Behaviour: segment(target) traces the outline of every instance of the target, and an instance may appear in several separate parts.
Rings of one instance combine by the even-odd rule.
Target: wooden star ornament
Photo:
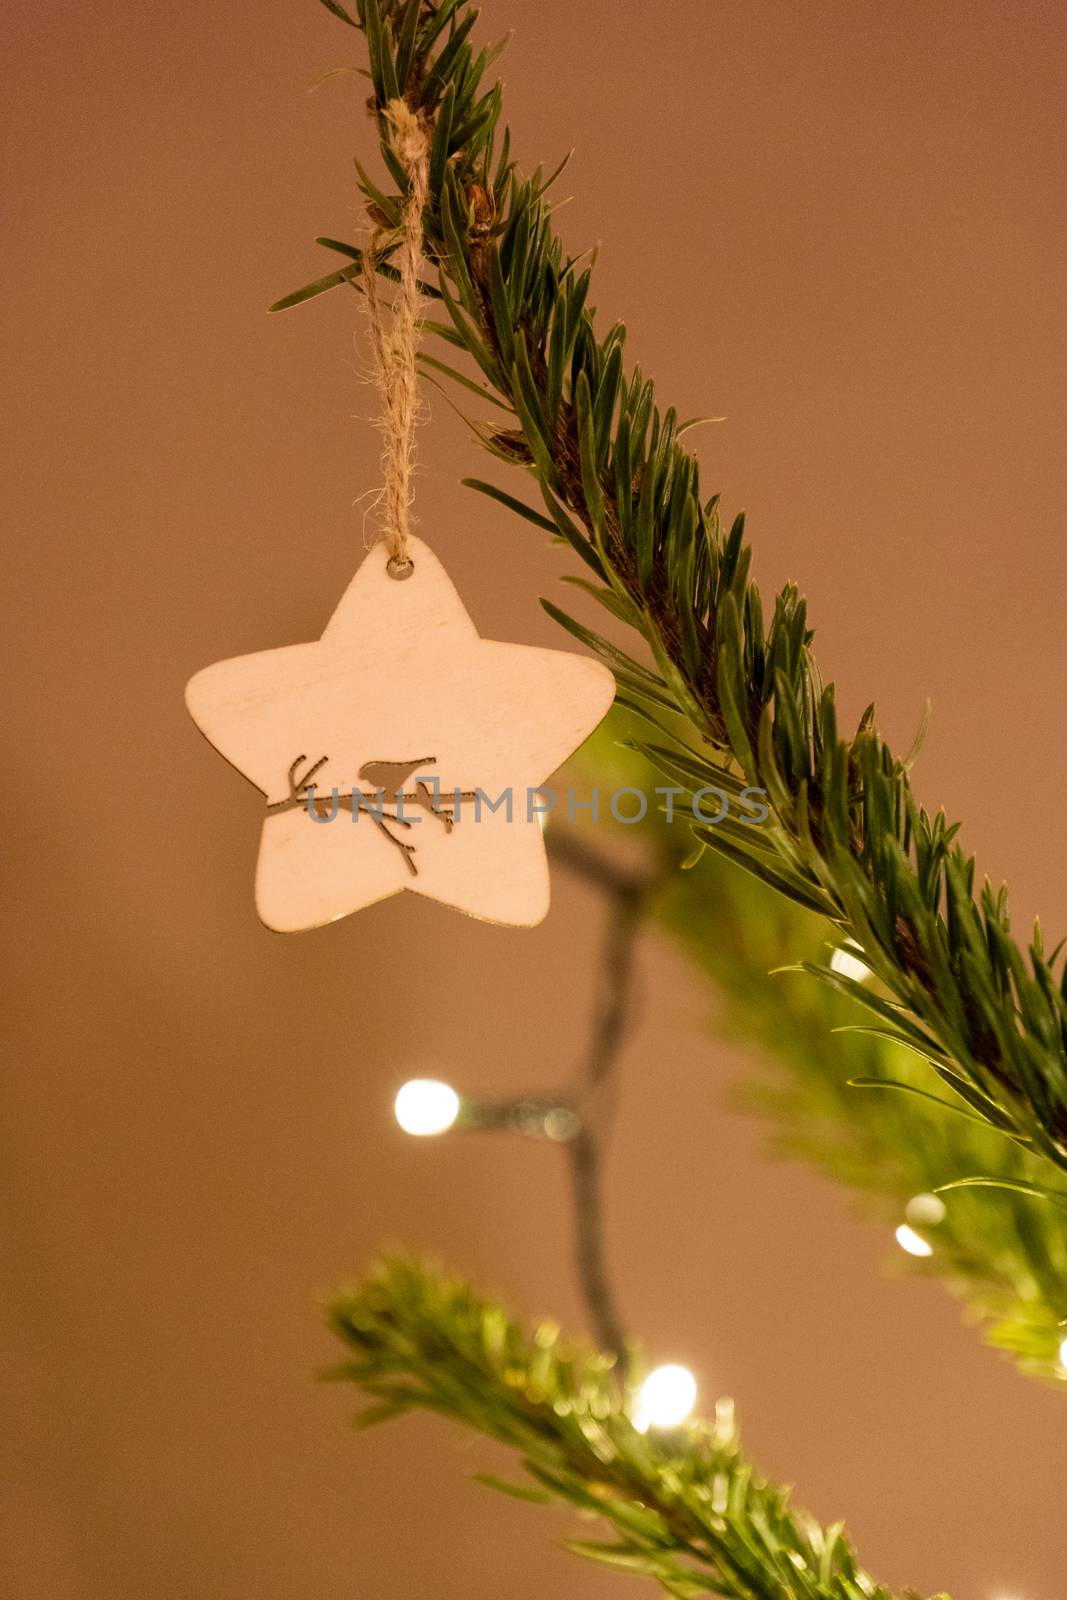
[[[602,720],[614,698],[614,677],[600,662],[573,653],[481,639],[442,565],[424,543],[410,539],[411,571],[401,582],[389,574],[385,546],[373,548],[358,570],[319,640],[222,661],[197,673],[186,686],[186,704],[196,724],[218,751],[267,797],[255,883],[256,910],[267,927],[284,932],[316,928],[406,889],[485,920],[516,926],[535,926],[549,910],[549,876],[536,791]]]

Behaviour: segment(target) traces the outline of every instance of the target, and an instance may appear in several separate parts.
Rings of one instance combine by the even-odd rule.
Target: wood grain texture
[[[543,784],[607,713],[615,691],[612,675],[601,663],[572,653],[481,639],[440,562],[421,540],[412,540],[415,573],[403,582],[388,577],[384,546],[368,553],[318,641],[234,658],[203,669],[186,686],[186,704],[196,724],[220,753],[276,805],[291,797],[289,770],[300,756],[303,770],[326,757],[313,779],[319,801],[374,789],[358,775],[367,763],[418,763],[404,789],[436,775],[445,805],[449,791],[482,792],[492,800],[511,790],[511,811],[462,802],[452,827],[415,804],[402,809],[409,826],[387,822],[388,831],[414,846],[409,862],[366,808],[340,809],[334,821],[313,821],[304,802],[265,817],[256,876],[256,908],[263,923],[280,932],[318,927],[405,889],[496,923],[529,927],[543,920],[549,905],[548,871],[541,826],[527,805],[528,792]]]

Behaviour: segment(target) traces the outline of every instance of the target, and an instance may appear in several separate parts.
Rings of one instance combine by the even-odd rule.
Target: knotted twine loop
[[[425,126],[402,99],[391,100],[385,108],[392,148],[408,177],[409,185],[399,229],[389,228],[379,216],[362,261],[362,280],[372,336],[376,385],[381,399],[381,428],[386,440],[382,458],[383,484],[381,498],[384,539],[391,553],[386,567],[391,576],[400,580],[410,576],[415,568],[410,552],[410,528],[419,397],[416,359],[423,309],[420,281],[423,235],[422,219],[428,191],[429,143]],[[378,290],[377,267],[382,242],[399,237],[399,247],[395,257],[399,279],[389,318]]]

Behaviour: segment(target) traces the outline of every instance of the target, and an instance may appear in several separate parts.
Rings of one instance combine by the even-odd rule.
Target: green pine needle
[[[467,1284],[404,1259],[379,1262],[362,1284],[335,1297],[328,1308],[329,1324],[353,1355],[326,1376],[357,1385],[369,1399],[374,1418],[423,1409],[452,1419],[511,1448],[530,1483],[516,1485],[486,1473],[478,1480],[505,1493],[540,1502],[553,1501],[602,1520],[612,1537],[569,1539],[567,1548],[590,1561],[652,1578],[671,1597],[718,1595],[728,1600],[893,1600],[893,1594],[863,1571],[839,1525],[826,1528],[790,1504],[788,1491],[764,1480],[742,1454],[730,1403],[720,1401],[711,1424],[694,1423],[663,1433],[635,1429],[611,1360],[563,1337],[553,1323],[528,1334],[497,1305],[480,1298]]]

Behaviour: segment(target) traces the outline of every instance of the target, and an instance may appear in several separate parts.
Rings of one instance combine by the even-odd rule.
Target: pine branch
[[[926,1062],[891,1038],[865,1027],[865,1014],[851,996],[781,969],[788,963],[826,961],[826,924],[710,850],[688,870],[679,870],[686,847],[686,834],[653,812],[640,830],[647,872],[650,852],[661,887],[648,897],[649,912],[678,939],[710,983],[717,1030],[754,1049],[758,1076],[746,1079],[740,1102],[769,1122],[778,1152],[804,1160],[861,1194],[864,1210],[891,1230],[906,1219],[908,1202],[972,1175],[1022,1188],[953,1188],[940,1195],[946,1210],[938,1222],[917,1225],[933,1254],[920,1260],[892,1249],[894,1269],[940,1280],[968,1305],[969,1319],[983,1326],[987,1342],[1011,1354],[1020,1370],[1064,1386],[1059,1348],[1067,1332],[1067,1230],[1060,1210],[1024,1188],[1042,1183],[1042,1159],[982,1120],[959,1114],[970,1109],[945,1090],[927,1098],[930,1081]],[[575,760],[576,781],[649,789],[655,772],[631,746],[634,719],[616,711]],[[853,1087],[856,1079],[886,1086],[879,1090]],[[638,829],[625,828],[630,845]]]
[[[663,1592],[682,1600],[713,1594],[732,1600],[892,1600],[892,1595],[860,1568],[839,1524],[826,1528],[789,1505],[788,1492],[761,1479],[741,1453],[729,1402],[720,1402],[713,1426],[694,1424],[666,1433],[636,1431],[613,1377],[611,1360],[563,1339],[556,1325],[544,1324],[530,1338],[497,1305],[483,1301],[462,1281],[440,1277],[408,1261],[381,1262],[361,1286],[337,1297],[327,1310],[330,1325],[356,1355],[327,1376],[358,1385],[374,1404],[360,1418],[368,1424],[422,1408],[460,1422],[516,1450],[530,1486],[481,1475],[481,1482],[521,1498],[560,1503],[610,1524],[612,1540],[570,1540],[566,1548],[593,1561],[657,1580]]]
[[[851,937],[892,998],[887,1002],[828,971],[820,974],[879,1011],[879,1025],[923,1055],[946,1085],[992,1126],[1008,1131],[1060,1172],[1067,1168],[1067,966],[1057,978],[1038,929],[1025,954],[1010,937],[1006,895],[985,886],[976,898],[974,859],[963,853],[943,812],[931,817],[914,801],[907,769],[876,734],[871,708],[851,739],[838,731],[832,686],[822,687],[814,663],[804,601],[790,584],[779,594],[766,626],[739,516],[724,534],[715,498],[702,500],[697,461],[683,446],[675,410],[660,411],[651,382],[624,369],[622,325],[598,338],[587,302],[592,272],[563,257],[541,171],[521,179],[500,124],[501,87],[482,88],[493,50],[474,51],[469,0],[359,0],[351,21],[366,33],[383,160],[402,194],[405,182],[388,148],[382,111],[389,99],[401,94],[432,130],[431,195],[425,218],[428,253],[439,273],[438,295],[447,319],[427,326],[475,360],[482,386],[511,410],[514,426],[480,426],[478,435],[489,452],[532,475],[552,523],[594,574],[588,591],[645,641],[654,666],[646,666],[550,606],[551,613],[613,666],[622,698],[656,720],[665,712],[685,718],[702,754],[687,756],[686,789],[743,782],[767,790],[773,812],[765,828],[693,826],[699,838],[785,895],[818,911]],[[356,278],[360,251],[342,244],[354,263],[279,302],[279,309]],[[363,178],[363,192],[386,215],[400,203]],[[668,771],[678,760],[674,748],[646,747]]]

